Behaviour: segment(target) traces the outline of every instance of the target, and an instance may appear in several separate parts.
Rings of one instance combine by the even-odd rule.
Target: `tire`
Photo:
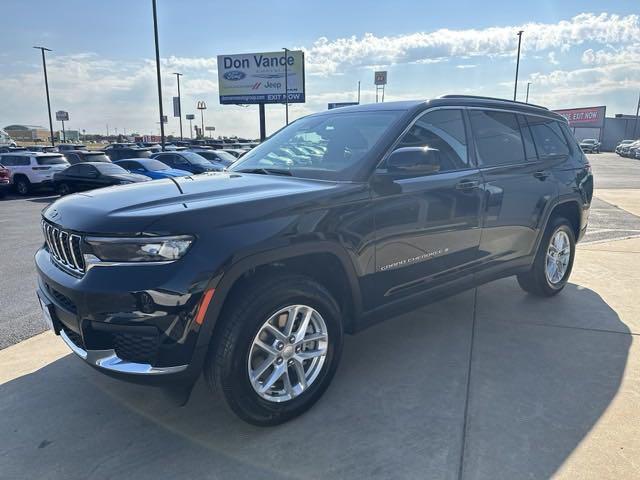
[[[60,183],[57,187],[56,189],[58,193],[60,196],[64,196],[69,194],[73,192],[72,191],[68,184],[64,183]]]
[[[562,217],[558,217],[551,220],[546,229],[539,247],[531,269],[527,272],[517,276],[518,283],[523,290],[536,296],[547,297],[553,296],[559,293],[566,285],[570,276],[575,255],[575,236],[571,225],[568,220]],[[550,248],[552,240],[556,238],[556,234],[568,241],[569,255],[565,270],[561,277],[556,280],[555,278],[550,279],[547,270],[547,254]]]
[[[20,176],[22,177],[14,178],[14,187],[16,191],[19,195],[28,195],[31,189],[31,184],[27,178]]]
[[[330,293],[321,285],[306,277],[297,275],[285,275],[272,279],[252,282],[248,288],[243,288],[243,294],[229,300],[230,304],[224,307],[220,327],[212,341],[204,369],[205,377],[211,388],[222,392],[228,405],[235,414],[248,423],[260,426],[269,426],[283,423],[305,412],[321,397],[334,376],[342,352],[343,332],[340,309]],[[313,311],[306,332],[311,331],[305,338],[320,330],[312,323],[322,321],[326,328],[326,341],[322,344],[326,353],[322,360],[305,360],[300,365],[314,375],[304,390],[297,374],[298,346],[287,343],[281,353],[277,351],[256,363],[269,363],[269,358],[276,358],[267,369],[261,384],[255,387],[250,378],[250,368],[256,354],[261,354],[261,347],[256,345],[255,340],[269,330],[262,331],[266,322],[289,318],[284,312],[274,320],[273,315],[290,306],[305,306]],[[282,362],[279,368],[285,370],[289,385],[287,390],[284,374],[262,395],[255,389],[267,384],[269,379],[276,371],[278,361]],[[277,337],[262,337],[270,349],[280,347]],[[309,353],[322,351],[321,342],[311,342],[312,347]],[[284,396],[277,397],[279,387]],[[299,389],[297,393],[293,394],[293,388]],[[302,356],[308,350],[301,350]],[[299,325],[298,319],[293,325]],[[294,327],[292,335],[297,333]],[[296,381],[295,387],[291,386]]]

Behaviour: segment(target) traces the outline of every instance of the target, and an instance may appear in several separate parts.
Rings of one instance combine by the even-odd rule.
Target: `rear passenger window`
[[[515,114],[506,112],[492,111],[470,110],[469,114],[478,152],[480,166],[492,166],[525,163],[525,152],[518,122]]]
[[[542,159],[559,156],[565,156],[569,154],[569,148],[566,140],[557,121],[543,118],[530,116],[528,119],[529,126],[535,143],[539,158]]]
[[[525,154],[528,161],[537,161],[537,156],[534,144],[530,130],[525,115],[517,115],[521,133],[525,149]]]
[[[397,148],[410,147],[427,147],[438,150],[440,159],[439,172],[452,171],[468,168],[467,142],[461,109],[443,109],[429,112],[421,116],[402,138]]]

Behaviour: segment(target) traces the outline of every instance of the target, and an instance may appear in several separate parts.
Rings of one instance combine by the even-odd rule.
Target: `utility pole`
[[[514,93],[513,100],[516,101],[517,89],[518,80],[519,64],[520,59],[521,43],[523,30],[521,30],[517,33],[518,39],[517,59],[516,66],[515,80],[514,89]]]
[[[357,100],[358,104],[360,104],[361,88],[361,83],[362,82],[358,81],[358,88],[357,93],[358,91]]]
[[[525,103],[528,103],[529,97],[529,93],[531,82],[527,82],[526,98]]]
[[[288,50],[285,46],[284,50],[285,56],[285,105],[286,125],[290,124],[289,123],[289,115],[288,92]]]
[[[45,51],[53,51],[45,47],[38,46],[34,46],[33,48],[41,50],[44,75],[45,83],[46,96],[47,102],[49,123],[50,127],[50,137],[51,145],[55,146],[53,130],[52,121],[49,90],[48,81],[45,56]]]
[[[157,83],[158,91],[159,111],[161,142],[161,148],[163,152],[165,149],[165,139],[163,118],[164,116],[163,112],[162,99],[161,74],[160,64],[159,43],[158,36],[157,11],[156,0],[152,0],[153,18],[154,28],[155,50],[156,61]]]
[[[636,133],[638,126],[639,117],[640,111],[640,95],[639,97],[636,112],[636,119],[634,127],[633,136],[633,138],[636,138]]]
[[[207,108],[206,103],[203,101],[198,101],[197,104],[197,109],[201,111],[201,135],[203,139],[204,137],[204,121],[203,116],[204,110],[208,109]]]
[[[177,80],[178,98],[178,102],[180,133],[180,139],[182,142],[183,138],[182,118],[181,105],[181,100],[180,83],[180,79],[181,73],[175,73],[175,72],[172,74],[176,75]]]

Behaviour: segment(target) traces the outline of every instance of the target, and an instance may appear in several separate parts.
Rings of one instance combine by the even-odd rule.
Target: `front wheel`
[[[555,295],[561,291],[567,283],[572,269],[575,253],[575,237],[572,227],[567,219],[559,217],[552,220],[546,230],[531,268],[528,272],[518,275],[517,280],[522,289],[534,295],[547,297]]]
[[[20,178],[14,180],[14,184],[16,191],[19,195],[25,195],[29,194],[30,190],[30,183],[28,179],[20,177]]]
[[[221,390],[230,408],[243,420],[256,425],[277,425],[298,416],[310,408],[326,390],[337,368],[342,349],[343,333],[340,310],[330,293],[321,285],[306,277],[288,274],[275,280],[251,283],[245,290],[250,291],[240,298],[232,299],[221,320],[223,327],[214,340],[205,367],[205,375],[210,386]]]

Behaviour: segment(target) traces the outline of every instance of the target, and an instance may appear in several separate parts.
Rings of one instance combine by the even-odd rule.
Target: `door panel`
[[[428,289],[438,283],[464,274],[479,257],[480,223],[483,198],[480,171],[469,164],[465,129],[461,109],[433,110],[424,114],[406,134],[395,150],[418,146],[439,152],[441,166],[433,173],[420,176],[409,176],[395,173],[388,168],[379,169],[377,181],[373,183],[373,203],[376,234],[376,272],[367,292],[367,306],[373,308],[407,295]]]
[[[532,253],[546,208],[557,195],[556,183],[553,179],[549,162],[538,159],[527,123],[522,116],[509,112],[471,109],[469,115],[473,131],[486,199],[483,220],[483,229],[480,251],[484,263],[498,263],[527,256]]]

